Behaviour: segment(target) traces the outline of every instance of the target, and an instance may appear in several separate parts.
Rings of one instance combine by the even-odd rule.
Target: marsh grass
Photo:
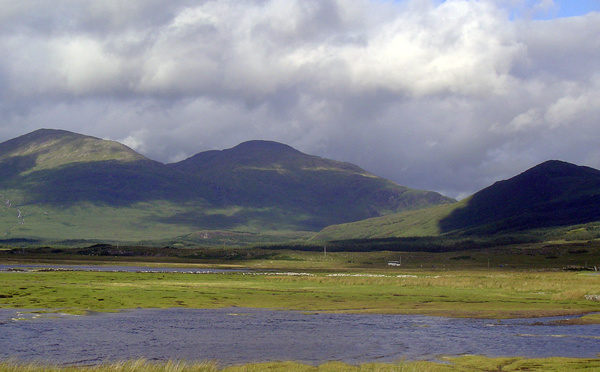
[[[21,363],[14,361],[0,362],[0,372],[252,372],[275,371],[304,372],[343,372],[347,371],[358,372],[456,372],[477,371],[483,372],[502,371],[543,371],[556,372],[579,371],[600,371],[600,359],[553,358],[537,359],[509,358],[490,358],[478,356],[465,356],[457,358],[445,358],[447,363],[439,363],[428,361],[403,361],[389,364],[381,363],[369,363],[357,365],[351,365],[340,362],[330,362],[315,366],[290,361],[257,363],[221,367],[215,362],[203,362],[191,363],[180,361],[152,362],[143,359],[105,364],[94,366],[60,366],[37,363]]]
[[[317,272],[307,275],[267,272],[257,275],[236,273],[216,274],[93,272],[68,271],[52,272],[0,272],[0,308],[54,309],[69,313],[81,314],[90,311],[112,311],[135,308],[168,308],[173,307],[196,308],[247,307],[310,311],[415,314],[467,317],[481,317],[496,318],[550,316],[598,312],[598,303],[584,299],[586,294],[600,294],[600,277],[580,275],[572,272],[531,272],[490,270],[430,271],[421,270],[407,272],[391,271],[375,274],[354,272],[345,275]]]
[[[39,363],[22,363],[15,361],[9,361],[0,363],[0,372],[89,372],[93,371],[96,372],[215,372],[219,370],[217,364],[213,362],[205,362],[191,363],[180,361],[152,362],[142,359],[112,363],[93,366],[62,366]]]

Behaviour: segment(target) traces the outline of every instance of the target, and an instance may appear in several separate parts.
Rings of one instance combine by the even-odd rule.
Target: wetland
[[[595,365],[600,348],[600,303],[589,299],[600,292],[600,277],[594,272],[537,267],[517,269],[504,266],[468,266],[482,261],[473,251],[468,254],[478,260],[451,260],[431,253],[435,265],[391,267],[385,263],[397,253],[329,253],[326,257],[313,253],[283,252],[264,260],[183,263],[137,262],[130,259],[120,260],[5,260],[0,270],[0,330],[2,334],[0,362],[15,358],[24,362],[35,361],[66,366],[104,365],[118,361],[141,359],[166,363],[170,360],[202,361],[212,360],[228,368],[239,364],[288,360],[315,366],[338,361],[346,366],[379,363],[392,366],[399,360],[437,364],[445,358],[476,354],[488,358],[477,363],[484,364],[495,358],[545,358],[537,365],[546,365],[551,357],[567,357],[584,366]]]

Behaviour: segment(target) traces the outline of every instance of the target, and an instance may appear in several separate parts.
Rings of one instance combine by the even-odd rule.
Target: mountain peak
[[[233,151],[262,151],[285,152],[294,152],[298,153],[299,151],[288,145],[274,141],[266,140],[250,140],[241,143],[234,147],[228,150]]]
[[[48,129],[40,129],[0,144],[0,162],[10,161],[28,165],[26,169],[21,169],[21,171],[31,172],[43,169],[51,169],[65,164],[112,160],[128,162],[128,161],[145,160],[146,158],[127,147],[117,142],[79,134],[64,130]]]
[[[83,136],[83,135],[68,131],[59,129],[42,128],[19,137],[17,138],[43,138],[52,137],[73,136]]]
[[[310,157],[306,155],[288,145],[273,141],[259,140],[250,140],[242,143],[230,149],[223,150],[223,155],[232,159],[241,164],[266,165],[299,158]]]
[[[52,141],[82,138],[86,136],[64,130],[48,129],[40,129],[23,135],[10,140],[3,143],[0,149],[0,156],[12,156],[15,151],[27,151],[25,147],[31,147],[45,144]]]
[[[249,140],[229,149],[221,150],[213,150],[202,152],[178,163],[171,165],[182,170],[190,171],[209,170],[215,166],[221,169],[235,169],[244,168],[248,166],[255,167],[270,166],[274,164],[281,166],[290,166],[303,162],[309,158],[318,158],[313,156],[304,154],[290,146],[278,142],[265,140]]]
[[[376,176],[355,165],[303,153],[287,145],[272,141],[260,141],[254,140],[242,143],[232,148],[219,151],[206,151],[170,166],[196,178],[201,185],[211,185],[219,202],[224,205],[242,205],[253,208],[272,211],[279,209],[284,210],[287,216],[298,218],[309,215],[313,217],[294,223],[303,225],[305,229],[312,230],[319,229],[331,223],[347,222],[391,213],[401,210],[416,209],[454,201],[437,193],[418,190],[413,190]]]
[[[583,175],[593,173],[597,173],[598,171],[592,168],[584,166],[581,166],[566,162],[558,160],[548,160],[534,167],[523,173],[523,175],[528,174],[542,174],[548,177],[559,177]]]

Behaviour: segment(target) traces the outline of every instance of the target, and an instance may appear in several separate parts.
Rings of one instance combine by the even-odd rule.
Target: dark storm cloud
[[[0,136],[2,141],[41,127],[60,128],[123,142],[154,159],[169,163],[205,150],[227,148],[249,139],[270,139],[287,143],[305,152],[352,162],[406,186],[437,190],[451,196],[465,196],[497,180],[511,176],[552,157],[600,168],[598,115],[600,111],[600,13],[545,21],[514,17],[513,8],[523,15],[525,9],[551,9],[552,1],[425,1],[326,0],[112,1],[62,1],[0,2]]]

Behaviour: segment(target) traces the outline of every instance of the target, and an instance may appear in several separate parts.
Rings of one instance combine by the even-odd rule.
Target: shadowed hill
[[[491,186],[480,191],[461,203],[463,205],[438,222],[442,232],[474,229],[480,232],[491,232],[571,225],[600,220],[600,171],[592,168],[576,165],[560,161],[552,160],[543,163],[507,180],[497,182]]]
[[[307,229],[319,229],[330,224],[358,220],[401,211],[427,207],[432,205],[452,203],[454,200],[433,192],[410,189],[376,176],[353,164],[331,160],[305,154],[286,145],[270,141],[247,141],[229,150],[205,152],[170,166],[195,177],[199,184],[211,185],[212,189],[218,191],[213,202],[225,205],[241,204],[257,208],[274,207],[283,208],[293,214],[306,214],[314,216],[305,220]]]
[[[233,148],[220,151],[215,150],[200,153],[187,159],[169,166],[186,172],[207,177],[222,176],[226,172],[233,172],[240,175],[255,172],[260,177],[268,173],[276,173],[282,175],[287,175],[291,178],[299,179],[300,175],[294,175],[295,172],[309,171],[314,172],[325,172],[330,171],[360,175],[364,177],[378,178],[353,164],[331,160],[305,154],[287,145],[271,141],[263,141],[255,140],[242,143]]]

